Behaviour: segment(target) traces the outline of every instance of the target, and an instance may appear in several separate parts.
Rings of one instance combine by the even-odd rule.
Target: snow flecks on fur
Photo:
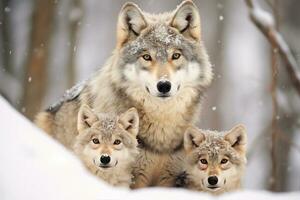
[[[173,44],[177,46],[181,44],[181,39],[179,35],[175,34],[176,33],[167,26],[163,24],[158,24],[158,25],[153,27],[153,31],[151,33],[153,38],[155,42],[159,42],[165,44],[163,45],[168,45]]]
[[[139,39],[134,41],[133,41],[127,50],[129,54],[134,55],[138,53],[140,51],[146,48],[146,44],[145,44],[144,40]]]
[[[64,100],[71,100],[77,97],[81,92],[84,88],[86,84],[86,81],[83,81],[79,83],[74,86],[70,89],[66,91],[63,97],[66,99]]]
[[[228,133],[226,132],[222,132],[206,130],[202,130],[202,134],[203,132],[205,135],[205,142],[201,143],[198,149],[199,154],[207,153],[209,157],[217,157],[217,156],[222,154],[222,152],[226,152],[230,158],[233,162],[238,162],[240,159],[240,155],[235,151],[233,149],[229,143],[224,140],[225,136]]]
[[[87,80],[85,80],[76,84],[76,85],[69,89],[65,91],[64,95],[61,97],[59,101],[53,104],[46,109],[46,111],[51,112],[55,112],[61,107],[64,102],[67,102],[73,100],[80,95],[80,94],[85,87],[87,82]]]
[[[129,54],[134,55],[146,49],[149,49],[149,47],[154,45],[156,46],[158,45],[162,47],[169,46],[177,46],[181,45],[183,39],[181,35],[175,33],[175,31],[170,29],[167,25],[163,24],[158,24],[158,25],[151,27],[148,32],[145,33],[141,36],[132,42],[126,50]]]
[[[114,116],[105,114],[102,114],[99,116],[100,120],[100,128],[104,130],[104,132],[110,133],[115,129],[116,129],[117,120],[115,119],[118,117]]]

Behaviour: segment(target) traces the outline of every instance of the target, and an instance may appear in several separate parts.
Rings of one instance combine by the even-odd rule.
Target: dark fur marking
[[[128,125],[125,129],[127,131],[132,128],[132,125]]]
[[[191,142],[192,140],[192,145],[197,148],[198,147],[200,146],[196,144],[192,136],[190,135],[189,135]]]
[[[174,153],[183,149],[183,141],[181,141],[181,142],[177,147],[176,146],[172,152]]]
[[[175,184],[174,187],[176,187],[183,188],[187,186],[187,177],[188,175],[186,171],[184,171],[178,175],[175,180]]]
[[[238,136],[236,142],[231,146],[233,147],[237,146],[237,144],[238,146],[242,138],[240,137],[242,136]]]
[[[63,104],[63,101],[59,101],[55,103],[48,107],[45,111],[51,113],[51,114],[55,114],[60,108]]]
[[[132,24],[128,22],[132,19],[127,15],[126,17],[126,21],[128,25],[128,29],[133,32],[135,36],[136,36],[140,35],[132,28]]]
[[[179,32],[182,33],[186,31],[190,26],[190,23],[192,19],[192,13],[189,13],[186,17],[186,19],[185,19],[188,23],[186,27]]]
[[[139,136],[136,137],[138,144],[138,148],[143,149],[145,149],[145,142],[144,144],[143,140],[141,140]]]

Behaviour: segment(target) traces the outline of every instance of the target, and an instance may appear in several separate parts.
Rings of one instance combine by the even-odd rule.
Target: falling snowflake
[[[32,77],[30,77],[32,76],[28,77],[28,82],[31,82],[32,81]]]
[[[218,3],[217,6],[219,9],[223,9],[224,6],[220,3]]]
[[[221,14],[219,17],[220,22],[221,20],[222,22],[224,18]]]
[[[217,109],[215,105],[213,108],[212,106],[212,110],[215,111]]]
[[[8,7],[5,7],[4,10],[7,14],[8,13],[12,10]]]
[[[26,108],[24,107],[21,108],[22,113],[25,113],[26,112]]]

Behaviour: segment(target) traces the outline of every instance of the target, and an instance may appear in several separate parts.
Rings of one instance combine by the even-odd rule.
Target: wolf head
[[[138,6],[133,3],[128,3],[124,5],[119,15],[117,30],[117,51],[120,58],[117,66],[118,66],[120,73],[118,78],[122,80],[122,85],[128,95],[134,98],[148,97],[156,99],[169,99],[181,93],[183,95],[185,90],[200,90],[210,85],[212,78],[212,71],[210,63],[201,39],[200,18],[198,10],[192,1],[184,1],[172,12],[161,14],[151,14],[143,12]]]
[[[239,188],[241,178],[246,161],[246,143],[247,139],[245,127],[242,125],[238,125],[226,132],[221,132],[202,130],[192,127],[188,128],[185,133],[184,140],[184,147],[187,154],[187,160],[192,180],[201,189],[199,190],[210,192],[215,194],[219,194],[226,191],[234,190]]]
[[[99,170],[106,170],[121,166],[125,168],[128,163],[132,163],[137,153],[137,143],[136,136],[138,132],[139,117],[135,108],[132,108],[119,116],[110,116],[106,114],[95,114],[88,105],[83,105],[78,114],[78,124],[77,126],[79,134],[76,138],[74,145],[74,151],[78,154],[88,167],[97,171]]]

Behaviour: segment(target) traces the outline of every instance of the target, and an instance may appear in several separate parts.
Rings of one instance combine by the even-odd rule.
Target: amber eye
[[[200,160],[201,164],[208,164],[207,160],[206,159],[202,159]]]
[[[93,137],[92,142],[95,144],[99,144],[100,143],[99,140],[100,139],[94,138]]]
[[[144,60],[149,61],[153,60],[152,59],[150,55],[149,54],[145,54],[142,56]]]
[[[118,145],[122,142],[118,139],[116,139],[113,144],[116,145]]]
[[[226,164],[228,161],[228,159],[222,159],[221,162],[221,164]]]
[[[180,58],[181,54],[179,53],[174,53],[172,56],[172,60],[176,60]]]

